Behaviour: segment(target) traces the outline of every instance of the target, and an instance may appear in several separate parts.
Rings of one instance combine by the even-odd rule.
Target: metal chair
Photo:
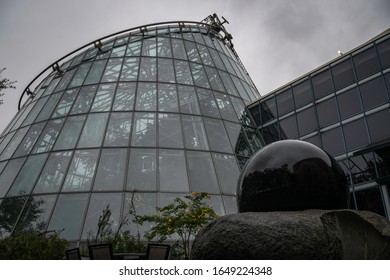
[[[93,260],[109,260],[113,259],[113,251],[111,242],[106,244],[100,244],[90,245],[88,246],[90,259]]]
[[[148,243],[147,248],[146,259],[149,260],[167,260],[169,257],[170,249],[170,245],[166,244],[160,244]]]
[[[76,248],[69,249],[65,251],[65,255],[67,260],[81,260],[81,256],[79,248],[78,247]]]

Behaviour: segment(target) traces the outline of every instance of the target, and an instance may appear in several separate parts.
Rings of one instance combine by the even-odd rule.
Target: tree
[[[13,85],[18,81],[12,81],[7,78],[1,78],[1,74],[6,70],[6,68],[2,68],[1,70],[0,68],[0,97],[4,95],[5,93],[1,91],[8,89],[14,89],[17,88]],[[3,100],[1,98],[0,101],[0,105],[3,104]]]
[[[157,212],[151,215],[135,216],[135,223],[151,222],[154,223],[150,230],[146,232],[145,237],[149,240],[156,239],[160,242],[165,241],[170,236],[175,234],[179,236],[181,245],[183,249],[185,259],[189,259],[190,247],[190,241],[202,227],[217,217],[217,216],[213,209],[202,200],[211,198],[207,193],[196,193],[194,192],[189,195],[184,196],[184,199],[180,198],[176,198],[173,202],[161,208],[157,207]]]

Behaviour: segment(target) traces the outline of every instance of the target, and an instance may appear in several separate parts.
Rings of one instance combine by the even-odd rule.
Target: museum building
[[[142,26],[115,33],[92,42],[66,55],[46,68],[27,86],[20,99],[18,112],[0,136],[0,238],[31,227],[46,231],[57,231],[69,241],[83,241],[96,234],[98,219],[108,205],[112,213],[110,222],[114,232],[127,215],[131,206],[139,214],[152,214],[157,206],[163,206],[177,198],[193,192],[208,192],[211,196],[209,203],[219,216],[237,212],[236,188],[241,169],[252,155],[267,144],[282,139],[300,139],[315,144],[330,153],[341,165],[349,179],[352,201],[351,208],[374,211],[389,218],[389,148],[390,130],[386,124],[390,117],[389,95],[390,87],[390,32],[386,31],[370,41],[269,94],[261,97],[236,52],[230,35],[225,28],[227,21],[212,15],[200,22],[166,22]],[[136,226],[129,222],[123,229],[135,234]],[[141,229],[141,234],[148,228],[145,224]]]

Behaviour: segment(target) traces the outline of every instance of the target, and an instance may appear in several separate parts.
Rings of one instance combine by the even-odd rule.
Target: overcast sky
[[[17,90],[8,90],[3,98],[5,104],[0,106],[0,133],[17,112],[17,103],[24,88],[45,68],[58,59],[77,48],[94,40],[112,33],[133,27],[156,22],[179,20],[199,21],[213,13],[223,16],[231,23],[225,27],[233,36],[233,41],[236,50],[261,94],[265,94],[335,58],[338,50],[346,52],[365,42],[390,27],[390,0],[198,0],[30,0],[0,0],[0,67],[8,67],[2,76],[17,81]]]

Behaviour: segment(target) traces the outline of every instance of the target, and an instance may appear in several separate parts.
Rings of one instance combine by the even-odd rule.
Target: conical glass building
[[[84,46],[56,61],[35,78],[24,92],[20,100],[19,111],[0,137],[0,236],[5,236],[30,227],[36,227],[45,231],[60,231],[62,236],[70,241],[81,241],[96,233],[99,216],[108,204],[112,212],[111,223],[115,230],[128,212],[130,205],[134,206],[138,214],[151,214],[157,206],[164,206],[175,198],[194,192],[208,192],[211,196],[210,204],[219,215],[236,212],[235,192],[240,169],[249,157],[263,145],[254,123],[246,110],[246,104],[258,99],[259,94],[235,51],[229,34],[217,16],[213,15],[200,22],[169,22],[138,27],[107,36]],[[131,223],[128,229],[133,230]]]

